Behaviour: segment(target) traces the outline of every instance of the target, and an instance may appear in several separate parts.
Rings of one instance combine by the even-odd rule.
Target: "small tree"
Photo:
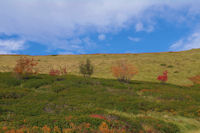
[[[85,77],[90,77],[93,73],[94,68],[93,65],[92,65],[90,60],[88,58],[85,63],[81,63],[79,67],[80,73]]]
[[[39,71],[39,70],[35,68],[38,64],[39,63],[35,60],[34,59],[34,58],[23,57],[19,57],[21,58],[16,61],[17,62],[13,70],[16,75],[20,78],[25,78],[29,75],[33,74],[37,74]]]
[[[137,69],[131,64],[130,64],[125,60],[120,60],[116,62],[111,68],[113,76],[117,78],[119,81],[126,82],[130,81],[133,76],[138,73]]]

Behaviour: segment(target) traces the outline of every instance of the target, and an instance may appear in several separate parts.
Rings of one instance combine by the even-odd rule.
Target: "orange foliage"
[[[134,75],[138,73],[137,69],[131,64],[127,63],[127,61],[123,60],[119,60],[121,61],[118,61],[113,65],[111,69],[112,69],[112,72],[113,76],[117,78],[118,80],[123,81],[129,81]]]
[[[60,127],[59,129],[58,126],[55,126],[54,129],[54,133],[61,133]]]
[[[101,133],[126,133],[126,130],[123,128],[120,129],[116,128],[109,128],[109,127],[106,122],[102,122],[97,129],[92,129],[91,124],[89,123],[85,123],[85,122],[78,125],[73,124],[75,123],[70,123],[70,128],[63,128],[62,130],[57,126],[56,126],[53,128],[52,129],[46,125],[41,128],[41,127],[34,126],[31,128],[21,127],[23,128],[17,129],[10,129],[9,131],[7,127],[4,127],[2,128],[5,133],[36,133],[40,132],[45,133],[64,133],[81,132],[86,133],[90,132]],[[2,131],[1,128],[0,131]]]
[[[50,133],[51,131],[51,130],[46,124],[42,129],[44,133]]]
[[[107,126],[106,122],[102,122],[100,126],[99,125],[99,129],[100,133],[126,133],[126,130],[122,128],[123,129],[118,129],[112,128],[114,129],[109,129],[108,124]]]
[[[198,76],[190,77],[189,80],[190,80],[194,83],[192,84],[200,84],[200,75],[196,75]]]
[[[28,74],[36,74],[38,73],[38,69],[35,69],[35,66],[37,66],[38,62],[33,59],[35,58],[19,57],[21,58],[17,60],[17,64],[15,66],[13,70],[14,70],[15,74],[19,75]]]

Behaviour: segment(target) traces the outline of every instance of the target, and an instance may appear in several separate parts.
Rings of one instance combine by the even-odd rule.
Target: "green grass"
[[[135,80],[144,81],[157,82],[156,78],[160,74],[165,70],[169,70],[169,79],[168,83],[179,85],[190,85],[193,83],[187,78],[200,74],[200,49],[195,49],[187,51],[179,52],[175,52],[155,53],[133,54],[107,54],[85,55],[65,55],[35,56],[35,58],[39,63],[38,67],[41,73],[48,73],[50,68],[53,67],[57,68],[60,65],[67,65],[67,71],[71,74],[75,75],[79,75],[79,71],[78,67],[81,61],[83,61],[88,58],[89,58],[94,65],[95,69],[94,70],[94,77],[100,78],[113,79],[111,71],[111,67],[114,62],[121,59],[126,59],[130,63],[134,65],[138,68],[139,72],[134,78]],[[17,60],[19,56],[6,55],[2,55],[0,58],[0,72],[11,71],[15,65]]]
[[[59,77],[53,77],[44,74],[36,76],[32,76],[28,79],[20,80],[16,79],[11,73],[0,73],[0,127],[8,127],[8,129],[18,129],[22,127],[26,127],[30,128],[34,126],[41,127],[45,125],[52,128],[57,126],[61,129],[67,128],[71,128],[70,123],[74,123],[77,126],[83,123],[90,123],[91,125],[87,132],[93,132],[98,129],[100,125],[103,121],[107,123],[110,128],[125,128],[127,132],[146,132],[151,130],[156,133],[194,133],[200,131],[200,117],[198,113],[200,109],[200,86],[193,86],[189,87],[170,84],[169,83],[163,84],[147,81],[132,81],[128,84],[119,82],[113,79],[91,78],[86,79],[80,76],[70,75]],[[102,116],[104,119],[94,118],[89,116],[94,114]],[[67,118],[71,116],[68,120]]]

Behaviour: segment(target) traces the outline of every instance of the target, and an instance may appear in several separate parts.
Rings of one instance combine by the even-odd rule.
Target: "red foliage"
[[[200,75],[196,75],[196,76],[188,78],[190,80],[194,83],[192,84],[200,84]]]
[[[67,74],[67,70],[66,66],[62,67],[60,65],[60,69],[58,70],[59,69],[55,69],[51,68],[49,72],[49,75],[54,76],[62,75],[66,75]]]
[[[57,76],[60,75],[60,71],[58,70],[54,70],[56,69],[51,68],[49,72],[49,75],[53,76]]]
[[[167,70],[163,72],[163,75],[159,75],[157,78],[157,80],[158,80],[162,82],[166,82],[168,79],[168,71]]]
[[[94,115],[90,115],[90,117],[95,118],[106,120],[108,120],[106,118],[102,116],[97,114],[92,114]]]
[[[15,65],[14,69],[13,69],[15,73],[19,75],[26,74],[36,74],[38,73],[38,69],[34,69],[36,68],[34,67],[38,65],[38,62],[34,60],[34,58],[21,57],[19,58],[21,59],[17,60],[17,64]]]

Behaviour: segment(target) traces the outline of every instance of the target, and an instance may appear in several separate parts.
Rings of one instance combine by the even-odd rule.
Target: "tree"
[[[113,64],[111,68],[113,76],[117,78],[119,81],[126,82],[130,81],[133,76],[138,73],[137,69],[131,64],[130,64],[125,60],[120,60]]]
[[[35,68],[38,64],[39,63],[35,60],[34,59],[34,58],[23,57],[19,57],[21,58],[16,61],[17,62],[13,70],[16,75],[20,78],[25,78],[29,75],[33,74],[37,74],[39,71],[39,70]]]
[[[79,67],[80,73],[85,77],[90,77],[93,73],[94,68],[93,65],[92,65],[90,60],[88,58],[85,63],[81,63]]]

